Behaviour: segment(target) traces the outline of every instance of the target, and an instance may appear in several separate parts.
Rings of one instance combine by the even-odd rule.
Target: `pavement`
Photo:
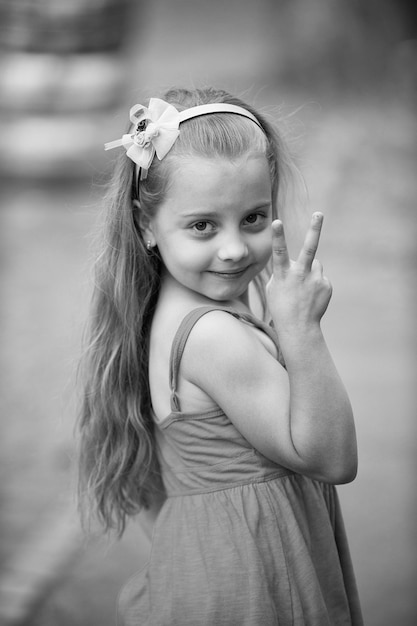
[[[298,131],[301,165],[309,190],[308,213],[320,209],[326,216],[319,256],[334,286],[334,295],[323,326],[328,342],[350,394],[356,416],[360,457],[359,475],[354,483],[339,488],[367,626],[413,626],[417,616],[414,585],[416,579],[415,476],[416,441],[415,408],[415,248],[416,234],[415,119],[411,103],[392,94],[386,97],[323,98],[312,101],[296,94],[294,100],[303,105]],[[89,180],[44,182],[8,180],[0,192],[1,381],[0,492],[0,626],[112,626],[115,622],[115,602],[122,583],[146,562],[149,545],[135,522],[120,542],[82,536],[74,502],[74,380],[83,322],[86,316],[90,279],[90,238],[100,206],[100,189]],[[281,101],[275,86],[261,96],[267,101]]]

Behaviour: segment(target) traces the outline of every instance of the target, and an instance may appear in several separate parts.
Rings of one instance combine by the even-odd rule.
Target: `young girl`
[[[120,623],[129,626],[270,626],[363,624],[344,528],[334,485],[354,480],[357,463],[355,432],[350,403],[323,338],[319,322],[331,298],[331,287],[315,257],[323,218],[315,213],[297,261],[289,260],[282,221],[277,219],[278,193],[291,165],[284,144],[267,120],[243,102],[220,90],[171,90],[163,97],[132,108],[130,132],[105,147],[122,147],[108,199],[107,227],[98,261],[89,342],[85,358],[85,385],[81,421],[81,496],[91,496],[103,525],[123,532],[126,519],[144,508],[153,544],[147,569],[131,579],[120,596]]]

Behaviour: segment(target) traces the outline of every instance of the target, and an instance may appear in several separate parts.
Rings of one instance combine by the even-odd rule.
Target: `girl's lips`
[[[232,278],[243,274],[248,269],[248,265],[247,267],[230,270],[220,270],[218,271],[214,270],[210,270],[209,273],[219,276],[227,278]]]

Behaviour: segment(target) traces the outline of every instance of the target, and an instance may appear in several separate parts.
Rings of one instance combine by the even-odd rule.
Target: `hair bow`
[[[142,178],[146,177],[146,172],[149,168],[156,153],[159,160],[163,159],[172,147],[179,134],[180,114],[174,106],[158,98],[151,98],[147,108],[139,104],[133,106],[130,110],[130,119],[135,128],[132,134],[123,134],[122,138],[105,144],[104,148],[107,150],[122,146],[126,149],[127,156],[142,169]]]

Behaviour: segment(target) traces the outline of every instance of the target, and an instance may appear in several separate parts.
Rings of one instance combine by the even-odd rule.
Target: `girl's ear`
[[[153,247],[156,245],[151,223],[148,216],[147,217],[141,209],[140,204],[138,200],[134,199],[133,204],[135,208],[136,216],[136,222],[139,228],[140,233],[143,240],[145,244],[149,244]]]

